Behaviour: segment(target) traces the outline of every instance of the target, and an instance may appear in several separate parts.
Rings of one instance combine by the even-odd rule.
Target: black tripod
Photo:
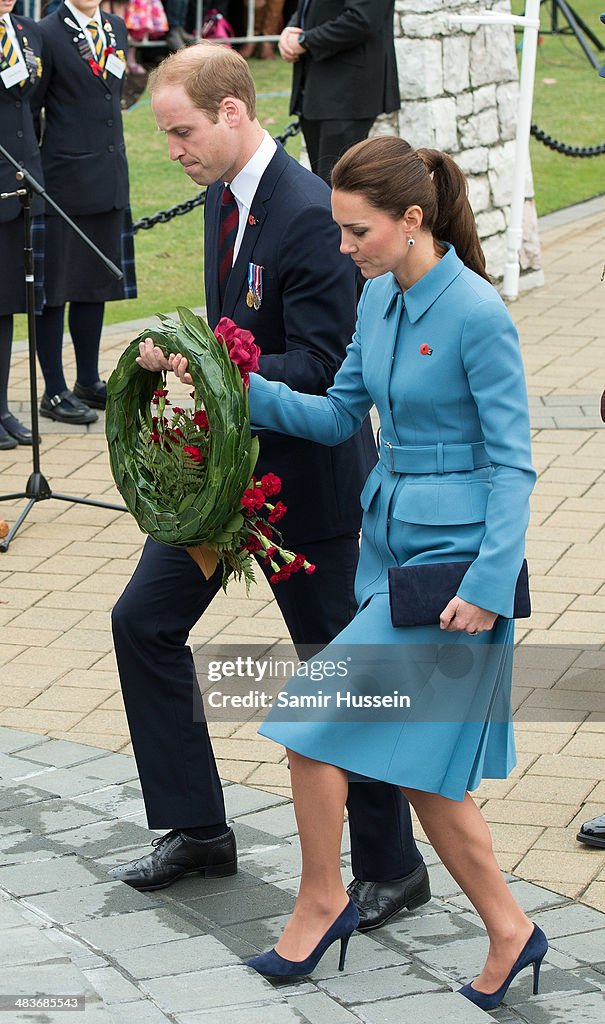
[[[605,47],[591,29],[566,0],[541,0],[542,3],[550,3],[551,7],[550,14],[550,30],[542,30],[542,35],[553,34],[565,34],[574,36],[588,59],[595,69],[599,69],[600,65],[589,44],[588,39],[599,52],[603,52]],[[567,21],[567,26],[560,26],[559,18],[560,14]]]
[[[14,193],[0,193],[0,199],[17,196],[22,204],[24,213],[24,258],[30,382],[31,420],[33,439],[32,450],[33,470],[29,477],[24,491],[0,496],[0,502],[27,499],[26,505],[6,537],[0,541],[0,552],[6,552],[13,538],[35,504],[40,501],[52,498],[73,503],[89,505],[120,511],[126,511],[124,506],[83,498],[54,493],[40,469],[40,448],[36,369],[36,332],[31,208],[33,193],[40,195],[72,228],[105,264],[118,280],[123,277],[122,272],[106,257],[97,248],[44,191],[43,187],[0,145],[0,155],[16,168],[18,186]]]

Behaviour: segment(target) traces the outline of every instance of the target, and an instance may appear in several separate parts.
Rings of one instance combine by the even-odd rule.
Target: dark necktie
[[[218,252],[219,282],[219,291],[221,307],[223,303],[226,287],[233,261],[234,246],[238,231],[239,221],[239,214],[236,200],[229,186],[225,185],[221,203],[219,229]]]

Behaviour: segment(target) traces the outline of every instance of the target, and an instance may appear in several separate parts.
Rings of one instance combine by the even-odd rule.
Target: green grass
[[[605,143],[605,81],[591,65],[574,35],[542,35],[538,49],[532,121],[556,139],[570,145],[587,146]],[[589,158],[572,158],[552,151],[531,137],[530,151],[538,213],[542,215],[605,193],[605,155]],[[594,0],[571,0],[571,6],[605,45],[605,28],[599,20],[599,13],[605,9],[605,3]],[[551,5],[549,1],[541,6],[541,29],[550,30]],[[524,6],[523,0],[512,0],[513,13],[522,13]],[[605,52],[599,53],[591,46],[600,64],[605,64]],[[559,28],[567,27],[567,22],[559,14]]]

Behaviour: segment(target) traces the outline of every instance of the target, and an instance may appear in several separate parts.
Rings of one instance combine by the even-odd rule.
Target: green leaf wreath
[[[300,568],[311,573],[315,568],[303,557],[281,548],[281,535],[274,525],[287,509],[282,503],[270,504],[266,498],[281,489],[280,479],[269,473],[260,483],[252,477],[259,451],[258,439],[251,435],[247,385],[246,358],[253,369],[257,351],[249,332],[241,331],[229,320],[220,321],[235,337],[236,346],[243,339],[249,349],[243,357],[217,338],[206,322],[186,308],[178,308],[179,322],[160,314],[160,326],[144,330],[125,350],[108,382],[106,427],[111,469],[122,498],[143,532],[158,542],[187,548],[207,576],[221,559],[223,566],[223,587],[232,572],[246,580],[247,588],[254,579],[251,553],[260,553],[274,569],[273,581],[284,580]],[[164,374],[147,371],[136,362],[140,342],[150,337],[166,356],[179,353],[185,355],[193,382],[194,414],[174,406],[171,424],[164,415],[168,402]],[[280,567],[274,560],[278,553],[284,563]]]

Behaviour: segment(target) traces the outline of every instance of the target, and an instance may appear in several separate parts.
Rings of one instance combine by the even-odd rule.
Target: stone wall
[[[395,37],[402,104],[399,113],[379,118],[373,133],[398,133],[413,145],[443,149],[454,157],[468,176],[470,197],[490,272],[496,279],[501,278],[505,259],[505,235],[511,191],[515,144],[518,74],[515,50],[516,38],[510,26],[449,26],[448,15],[474,13],[484,9],[510,11],[509,0],[395,0]],[[540,283],[540,276],[530,272],[540,271],[540,252],[531,173],[528,177],[523,246],[521,252],[522,286]]]

